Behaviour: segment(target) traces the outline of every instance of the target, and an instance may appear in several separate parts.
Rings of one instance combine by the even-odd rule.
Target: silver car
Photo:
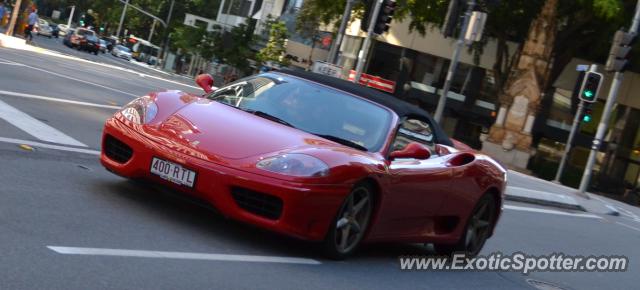
[[[132,57],[131,50],[128,48],[124,46],[120,45],[117,45],[112,49],[111,54],[114,56],[125,59],[129,61],[130,61]]]

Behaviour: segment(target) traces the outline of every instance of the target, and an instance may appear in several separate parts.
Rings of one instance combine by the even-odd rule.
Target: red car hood
[[[263,118],[217,102],[204,99],[188,104],[166,118],[157,127],[161,134],[173,141],[207,156],[207,159],[241,159],[253,156],[311,145],[325,145],[336,146],[336,144],[304,132]]]

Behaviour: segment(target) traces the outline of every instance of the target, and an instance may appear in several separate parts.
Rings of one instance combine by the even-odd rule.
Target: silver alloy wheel
[[[370,218],[372,206],[372,195],[366,187],[359,187],[350,194],[340,210],[336,224],[334,237],[334,242],[337,250],[342,253],[347,253],[353,250],[358,245],[364,234]]]

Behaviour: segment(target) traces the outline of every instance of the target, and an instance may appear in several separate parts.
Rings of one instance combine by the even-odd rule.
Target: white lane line
[[[141,73],[132,69],[121,66],[121,64],[114,65],[110,64],[93,61],[80,58],[70,55],[61,54],[50,50],[47,50],[51,52],[46,54],[46,55],[59,58],[70,59],[91,64],[113,69],[124,71],[131,73],[140,75]],[[156,79],[162,81],[200,90],[202,88],[191,85],[185,84],[180,82],[146,74],[141,74],[145,77]],[[169,74],[161,70],[150,68],[146,68],[160,73],[169,75]],[[36,57],[39,59],[46,60],[45,58]],[[25,65],[17,63],[14,65],[19,65],[23,66]]]
[[[99,87],[116,92],[135,97],[138,97],[138,95],[129,93],[124,91],[106,86],[92,82],[83,80],[76,78],[57,73],[53,72],[43,69],[24,64],[21,64],[25,67],[29,68],[43,72],[63,78],[95,86]],[[0,60],[7,61],[6,59],[0,58]]]
[[[577,217],[585,218],[602,219],[604,219],[602,217],[595,215],[591,214],[573,213],[553,210],[547,209],[528,207],[524,207],[511,205],[504,205],[504,208],[509,210],[522,211],[540,213],[557,215]]]
[[[17,97],[33,99],[50,101],[78,105],[92,107],[111,109],[122,109],[119,106],[107,105],[92,103],[65,99],[50,97],[37,95],[22,93],[8,91],[0,90],[0,95],[5,95]]]
[[[69,147],[56,145],[47,144],[33,141],[17,139],[12,138],[0,137],[0,142],[15,144],[19,145],[23,144],[31,146],[37,148],[43,148],[56,150],[63,151],[73,152],[87,154],[96,155],[100,155],[101,153],[100,151],[78,148]]]
[[[123,257],[154,258],[177,259],[199,260],[218,261],[247,262],[270,263],[298,264],[313,265],[318,265],[322,263],[312,259],[289,257],[266,256],[244,255],[218,254],[183,252],[155,251],[97,248],[68,247],[50,246],[46,247],[59,254],[72,255],[116,256]]]
[[[0,100],[0,118],[1,118],[32,136],[43,141],[67,145],[82,147],[88,147],[88,146],[52,127],[11,106]]]
[[[620,225],[636,231],[640,232],[640,228],[637,228],[626,224],[619,222],[617,222],[615,223]]]

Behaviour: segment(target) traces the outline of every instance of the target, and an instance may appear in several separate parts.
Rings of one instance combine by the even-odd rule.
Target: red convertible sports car
[[[342,80],[312,73],[292,71],[277,71],[249,77],[213,91],[211,75],[200,75],[196,81],[207,92],[201,97],[177,91],[156,92],[134,100],[105,122],[101,162],[111,172],[127,178],[148,180],[208,202],[225,216],[263,228],[310,241],[322,241],[328,257],[339,259],[349,256],[362,242],[391,242],[432,243],[437,252],[447,255],[458,250],[476,256],[493,232],[501,211],[506,182],[506,170],[492,159],[448,138],[438,124],[423,110],[389,95]]]

